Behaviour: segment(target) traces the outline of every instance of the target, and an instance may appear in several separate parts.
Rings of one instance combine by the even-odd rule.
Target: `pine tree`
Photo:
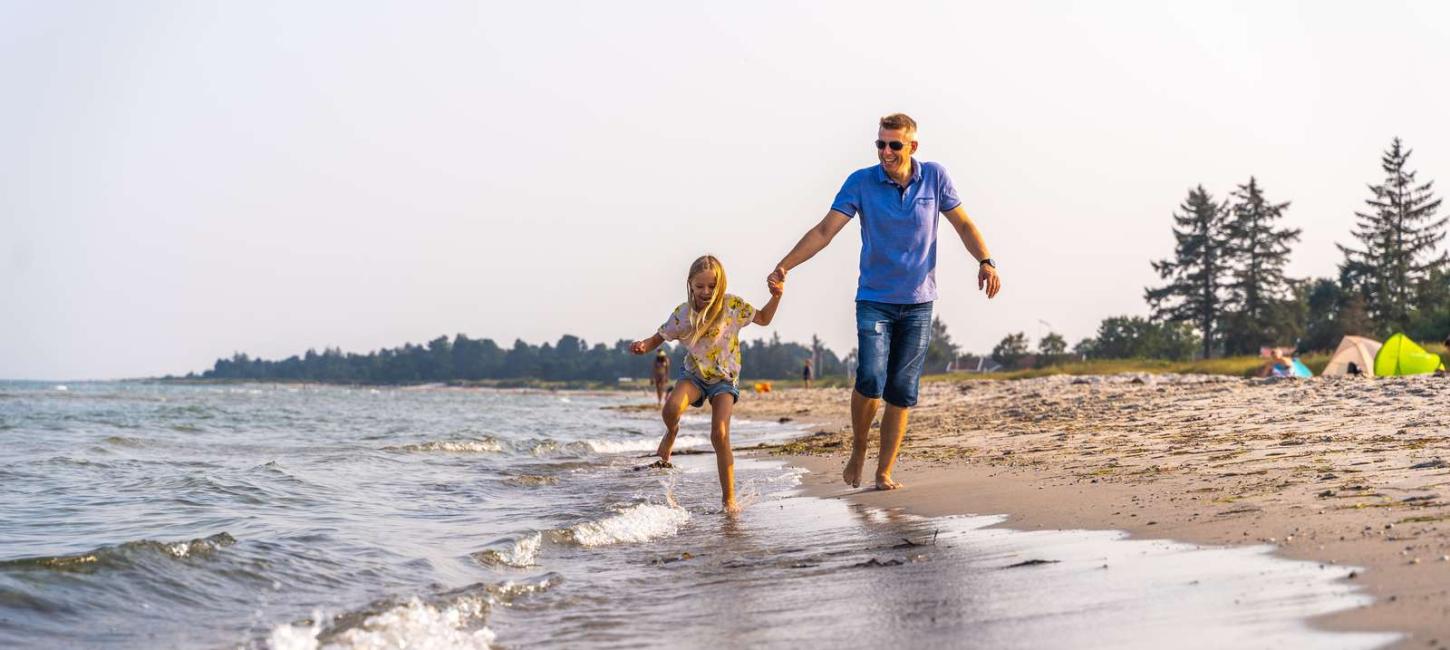
[[[1227,305],[1234,313],[1223,332],[1226,351],[1251,354],[1262,346],[1281,343],[1294,324],[1285,322],[1287,314],[1284,303],[1289,294],[1290,284],[1283,272],[1290,250],[1290,243],[1299,239],[1302,230],[1278,227],[1276,223],[1290,203],[1270,203],[1255,178],[1251,177],[1247,184],[1241,185],[1231,194],[1233,202],[1225,229],[1226,241],[1225,259],[1229,280],[1225,287],[1228,292]]]
[[[1202,336],[1202,352],[1204,357],[1211,357],[1224,307],[1221,294],[1227,269],[1224,261],[1227,245],[1227,205],[1216,203],[1201,185],[1189,192],[1188,198],[1174,215],[1175,259],[1151,262],[1161,278],[1170,281],[1165,287],[1145,289],[1145,295],[1155,320],[1189,323],[1198,329]]]
[[[1428,278],[1432,269],[1444,267],[1447,259],[1444,254],[1434,255],[1438,245],[1445,237],[1445,227],[1450,217],[1434,218],[1442,200],[1433,196],[1431,180],[1417,185],[1414,171],[1407,170],[1407,162],[1412,150],[1405,149],[1397,136],[1380,160],[1386,176],[1384,184],[1368,186],[1374,197],[1365,200],[1370,210],[1356,213],[1357,221],[1353,233],[1363,248],[1338,246],[1346,257],[1341,269],[1342,277],[1363,296],[1370,316],[1383,334],[1404,329],[1411,321],[1417,287]]]

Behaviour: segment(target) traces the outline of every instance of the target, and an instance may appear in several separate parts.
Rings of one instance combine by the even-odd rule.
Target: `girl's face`
[[[717,281],[715,271],[707,269],[696,274],[689,279],[690,291],[693,309],[702,310],[709,304],[714,293]]]

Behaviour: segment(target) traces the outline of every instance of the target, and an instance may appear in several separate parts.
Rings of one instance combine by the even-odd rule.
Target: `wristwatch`
[[[979,261],[979,266],[984,265],[990,266],[994,269],[998,268],[995,262],[992,258],[984,258]]]

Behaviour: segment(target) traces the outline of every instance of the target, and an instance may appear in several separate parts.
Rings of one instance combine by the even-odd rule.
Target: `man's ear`
[[[915,140],[912,140],[911,145],[911,149],[912,149],[911,153],[915,154],[919,146],[919,141]]]

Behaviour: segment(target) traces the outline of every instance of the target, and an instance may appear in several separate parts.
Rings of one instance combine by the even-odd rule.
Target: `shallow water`
[[[120,382],[69,384],[0,382],[0,480],[0,646],[368,648],[801,646],[887,644],[999,647],[1373,647],[1394,637],[1309,631],[1303,617],[1368,602],[1341,578],[1349,569],[1276,559],[1263,548],[1203,549],[1168,542],[1126,541],[1113,531],[1016,532],[992,527],[997,517],[921,518],[797,495],[798,471],[768,460],[737,460],[737,480],[746,511],[739,519],[722,516],[712,455],[676,456],[677,470],[636,470],[662,430],[654,415],[604,408],[640,399],[636,396],[278,386],[183,386]],[[795,434],[789,427],[736,421],[733,433],[737,447]],[[687,420],[680,447],[707,446],[705,416]]]

